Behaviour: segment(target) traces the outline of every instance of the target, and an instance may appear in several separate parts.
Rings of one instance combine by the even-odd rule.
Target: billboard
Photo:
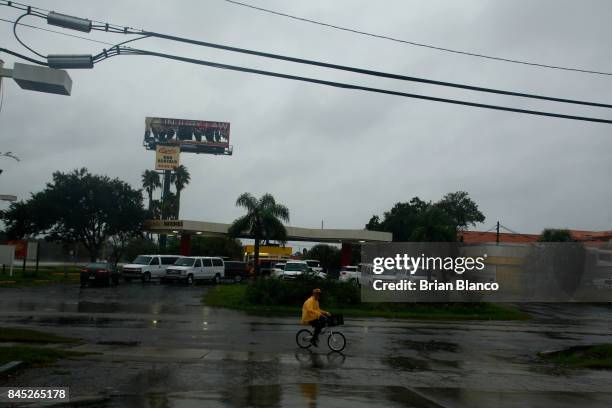
[[[232,147],[230,144],[230,123],[222,122],[168,118],[154,117],[146,117],[145,122],[145,131],[143,144],[149,150],[155,150],[158,145],[169,146],[178,146],[181,152],[217,154],[228,155],[232,155]]]
[[[173,170],[179,166],[180,154],[180,146],[174,146],[156,145],[156,153],[155,170]]]

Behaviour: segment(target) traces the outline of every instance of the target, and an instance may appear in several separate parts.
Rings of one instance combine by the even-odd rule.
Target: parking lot
[[[561,370],[538,360],[536,352],[578,344],[612,341],[611,309],[585,305],[531,305],[527,308],[536,318],[527,322],[460,322],[397,320],[374,318],[347,319],[342,329],[349,342],[343,354],[331,353],[324,345],[312,351],[299,350],[295,344],[295,333],[300,328],[297,316],[261,316],[203,306],[201,300],[210,285],[194,286],[134,283],[107,288],[80,288],[78,284],[6,289],[0,289],[0,326],[30,328],[83,339],[83,343],[71,347],[75,350],[95,353],[73,360],[63,360],[52,366],[25,370],[15,377],[3,378],[0,385],[69,385],[73,396],[103,395],[109,398],[99,406],[236,406],[369,406],[374,402],[391,406],[490,406],[494,401],[497,406],[572,406],[588,400],[590,406],[611,406],[612,396],[609,387],[612,376],[608,371],[582,370]]]

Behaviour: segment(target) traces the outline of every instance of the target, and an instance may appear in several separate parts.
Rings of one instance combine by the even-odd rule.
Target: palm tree
[[[176,190],[176,219],[180,218],[179,217],[180,205],[180,195],[182,190],[189,184],[190,180],[190,175],[188,169],[183,165],[178,165],[173,172],[171,178],[172,183],[174,183]]]
[[[260,274],[259,257],[259,249],[261,240],[264,239],[268,240],[273,239],[283,242],[286,240],[287,233],[282,221],[289,222],[289,211],[286,206],[277,203],[272,195],[267,193],[262,196],[259,200],[249,193],[244,193],[237,198],[236,206],[245,208],[248,213],[235,220],[229,228],[228,232],[231,237],[237,237],[245,233],[249,235],[255,240],[254,247],[254,264],[256,277]]]
[[[142,175],[142,181],[143,187],[148,194],[149,202],[148,208],[150,212],[153,210],[153,194],[154,190],[161,187],[161,183],[159,174],[153,170],[145,170]]]

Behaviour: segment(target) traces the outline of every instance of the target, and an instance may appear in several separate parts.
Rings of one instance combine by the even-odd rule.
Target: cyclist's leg
[[[321,331],[325,326],[325,319],[322,315],[319,319],[311,321],[310,323],[314,328],[314,333],[311,342],[315,343],[318,342],[318,338]]]

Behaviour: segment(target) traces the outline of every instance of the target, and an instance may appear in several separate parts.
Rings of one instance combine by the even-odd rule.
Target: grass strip
[[[489,303],[464,303],[442,304],[431,303],[399,304],[369,303],[363,303],[358,306],[353,305],[349,307],[338,306],[327,308],[334,313],[350,317],[368,317],[405,318],[431,320],[526,320],[530,318],[528,314],[513,308]],[[218,285],[207,292],[204,296],[203,303],[209,306],[228,308],[258,314],[272,314],[293,315],[297,317],[301,314],[301,306],[289,305],[256,305],[246,302],[247,285]],[[324,298],[322,298],[322,307],[326,308]]]
[[[71,358],[83,356],[90,353],[87,353],[50,348],[46,348],[22,346],[12,346],[10,347],[0,347],[0,365],[13,361],[21,361],[28,365],[49,365],[61,359]]]
[[[47,333],[29,329],[15,328],[6,328],[0,327],[0,342],[18,342],[41,343],[78,343],[79,339],[64,337],[56,335],[51,333]]]

